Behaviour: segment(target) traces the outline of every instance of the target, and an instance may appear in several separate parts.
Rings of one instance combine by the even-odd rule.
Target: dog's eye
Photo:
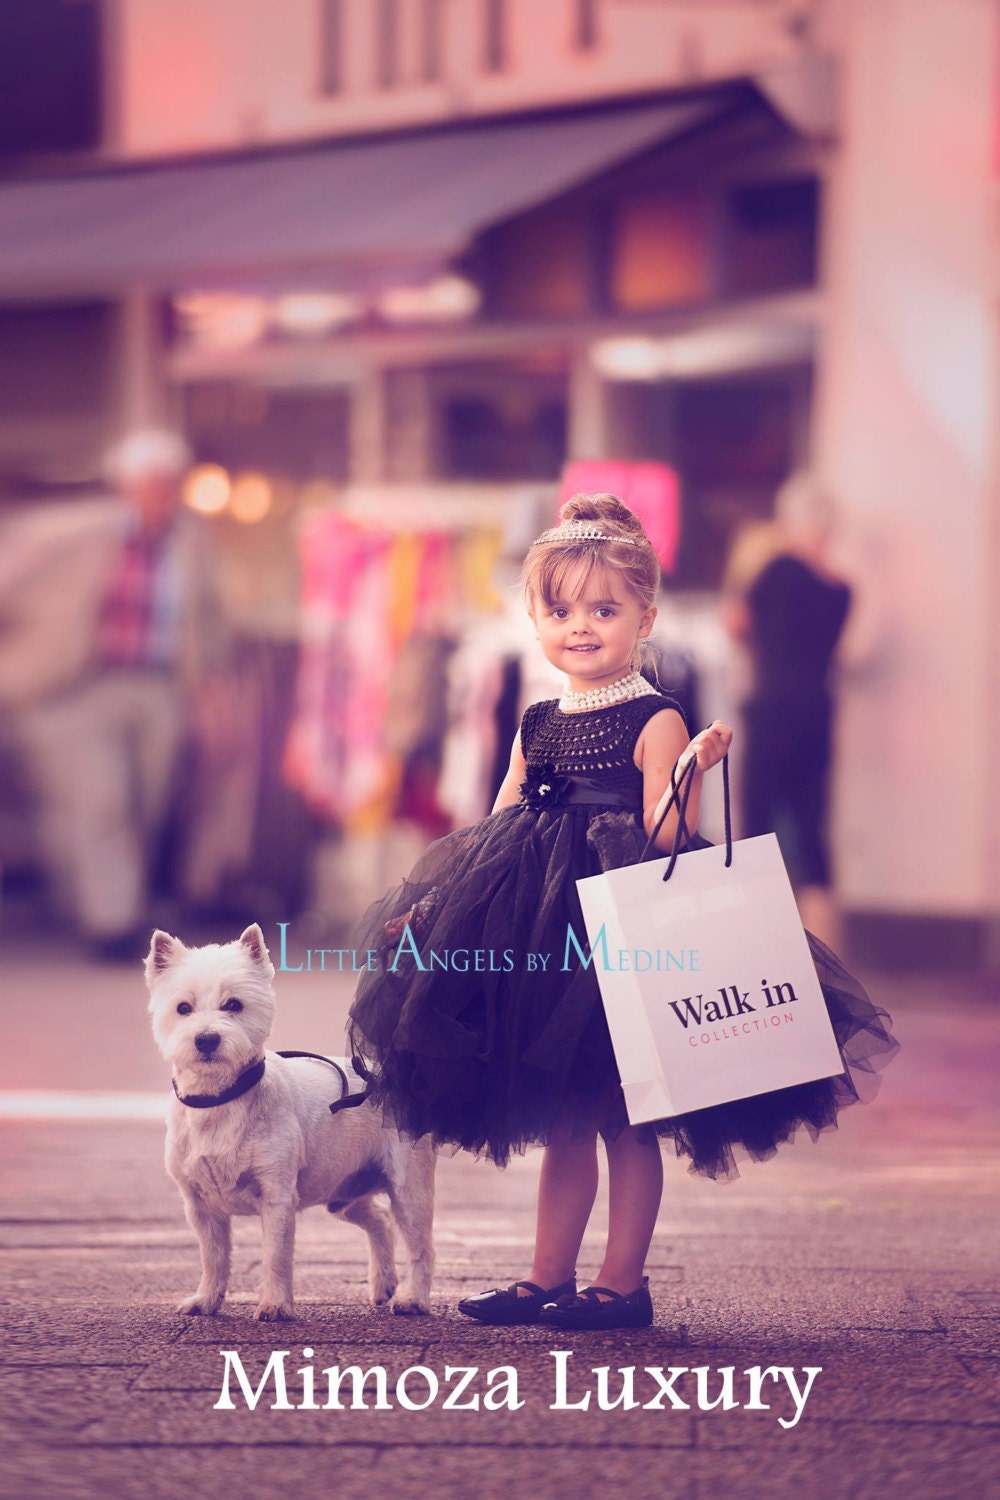
[[[237,997],[231,997],[223,1003],[221,1008],[225,1011],[236,1012],[241,1012],[243,1008],[243,1004]]]
[[[176,1006],[177,1014],[186,1015],[192,1013],[193,1007],[189,1002],[183,1001]]]

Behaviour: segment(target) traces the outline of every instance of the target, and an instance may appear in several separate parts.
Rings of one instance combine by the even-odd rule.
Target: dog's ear
[[[145,975],[148,988],[152,989],[157,980],[164,971],[179,960],[188,950],[180,940],[162,930],[156,929],[152,936],[150,949],[145,962]]]
[[[269,956],[262,931],[259,925],[255,923],[245,929],[239,940],[240,944],[252,961],[260,967],[268,978],[273,978],[275,970]]]

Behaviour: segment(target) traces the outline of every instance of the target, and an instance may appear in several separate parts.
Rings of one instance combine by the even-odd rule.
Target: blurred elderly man
[[[181,510],[180,481],[191,459],[184,443],[173,433],[153,430],[131,434],[109,454],[108,472],[118,495],[95,500],[43,505],[7,524],[0,553],[0,704],[12,711],[37,788],[46,853],[61,896],[98,957],[132,957],[146,916],[150,860],[164,826],[176,762],[188,711],[206,691],[212,675],[224,662],[225,634],[203,522]]]

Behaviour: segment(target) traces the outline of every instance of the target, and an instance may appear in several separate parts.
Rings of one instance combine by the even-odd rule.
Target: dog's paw
[[[277,1321],[294,1319],[295,1315],[291,1302],[283,1303],[266,1301],[262,1300],[257,1306],[254,1313],[255,1321]]]
[[[216,1316],[222,1304],[222,1297],[211,1298],[195,1293],[181,1301],[176,1308],[177,1312],[191,1316]]]
[[[370,1289],[370,1305],[374,1308],[383,1307],[391,1301],[396,1291],[396,1283],[390,1283],[384,1286]]]
[[[430,1314],[430,1308],[428,1304],[421,1301],[413,1295],[401,1294],[393,1298],[391,1305],[391,1309],[394,1314],[402,1316],[421,1316]]]

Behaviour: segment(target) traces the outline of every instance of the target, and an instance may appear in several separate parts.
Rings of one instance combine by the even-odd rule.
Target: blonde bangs
[[[559,544],[544,544],[532,548],[525,561],[522,577],[529,612],[536,600],[548,608],[558,601],[566,599],[569,580],[576,573],[580,574],[574,581],[578,592],[584,591],[594,578],[607,581],[609,595],[616,579],[647,609],[654,601],[659,570],[654,556],[646,557],[633,546],[625,544],[616,547],[613,541],[602,543],[599,552],[591,542],[570,542]]]
[[[526,596],[539,599],[546,607],[551,607],[556,601],[567,597],[566,590],[572,576],[579,571],[579,578],[575,580],[580,590],[586,588],[594,574],[603,569],[593,547],[570,546],[551,546],[539,548],[537,558],[526,560],[524,582]]]

